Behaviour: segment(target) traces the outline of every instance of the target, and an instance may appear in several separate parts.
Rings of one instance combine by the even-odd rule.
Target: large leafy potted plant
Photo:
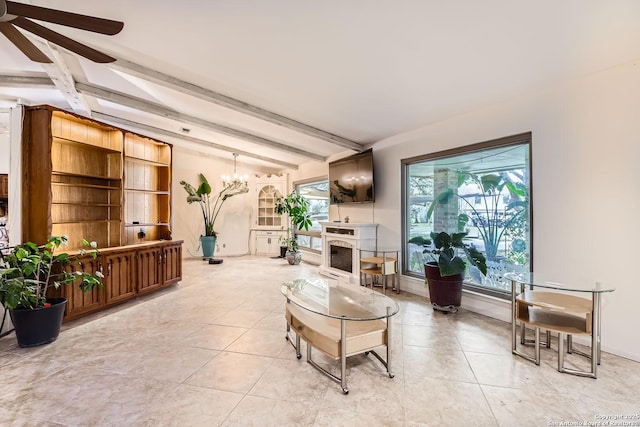
[[[476,249],[474,245],[463,242],[466,232],[462,232],[450,234],[446,232],[431,232],[429,239],[419,235],[410,239],[409,243],[420,245],[424,247],[423,253],[429,254],[431,260],[424,263],[425,277],[429,291],[430,299],[434,309],[445,312],[455,312],[461,303],[462,289],[467,264],[477,267],[484,276],[487,271],[486,259],[483,254]],[[458,255],[459,249],[465,253],[465,259]]]
[[[30,241],[12,248],[8,255],[3,255],[0,261],[0,303],[9,311],[19,345],[23,348],[50,343],[58,337],[67,300],[65,298],[48,298],[50,288],[77,283],[83,292],[91,291],[95,286],[102,287],[102,272],[92,274],[82,271],[82,265],[77,258],[66,253],[55,253],[60,246],[66,244],[67,240],[66,236],[51,236],[45,245],[38,245]],[[79,253],[83,255],[87,253],[95,259],[98,254],[96,245],[83,240],[84,244],[92,248],[88,251],[83,250]]]
[[[204,221],[204,234],[200,236],[201,245],[203,250],[203,257],[208,258],[213,257],[217,235],[214,225],[216,220],[225,201],[229,198],[236,195],[249,192],[249,190],[245,183],[240,181],[235,180],[230,182],[225,182],[221,191],[215,197],[212,202],[212,188],[205,176],[201,172],[199,175],[200,182],[197,188],[185,181],[179,181],[187,193],[187,203],[198,203],[201,209]]]
[[[298,244],[296,238],[296,231],[304,229],[308,230],[312,223],[308,209],[308,201],[294,190],[286,197],[281,197],[276,200],[275,210],[277,214],[281,215],[286,214],[289,220],[289,225],[287,231],[287,238],[283,241],[287,246],[286,258],[290,265],[295,265],[301,262],[302,255],[298,248]]]

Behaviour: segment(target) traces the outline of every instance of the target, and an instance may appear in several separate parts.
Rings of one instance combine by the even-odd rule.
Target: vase
[[[201,236],[200,238],[203,255],[204,258],[212,258],[214,253],[216,242],[216,236]]]
[[[424,263],[425,276],[428,286],[430,300],[434,309],[439,311],[448,312],[456,312],[461,303],[462,293],[462,286],[464,278],[464,273],[457,274],[449,276],[441,276],[437,263]]]
[[[45,307],[41,307],[33,309],[9,309],[10,315],[15,331],[17,340],[20,347],[31,347],[50,343],[56,340],[59,334],[67,300],[63,298],[48,298],[46,301],[52,305]]]

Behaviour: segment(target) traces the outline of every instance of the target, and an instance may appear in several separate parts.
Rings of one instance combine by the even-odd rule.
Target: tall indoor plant
[[[457,310],[461,303],[462,289],[467,264],[477,267],[484,276],[487,272],[486,257],[471,244],[467,244],[463,240],[467,233],[463,232],[449,234],[445,232],[430,232],[430,239],[419,235],[410,239],[409,243],[420,245],[424,247],[423,253],[428,253],[431,260],[424,263],[425,277],[429,289],[430,299],[434,309],[446,312]],[[458,255],[459,249],[465,253],[465,259]]]
[[[298,244],[296,238],[296,231],[303,229],[308,230],[312,223],[308,209],[308,201],[294,190],[286,198],[281,197],[276,200],[275,210],[277,214],[281,215],[286,214],[289,220],[289,225],[287,231],[287,237],[285,241],[287,247],[286,258],[290,265],[299,264],[301,260],[302,255],[298,248]]]
[[[56,253],[59,248],[67,243],[67,236],[50,236],[46,244],[38,245],[32,242],[27,242],[12,248],[8,255],[3,255],[0,259],[0,303],[9,311],[19,345],[25,347],[49,343],[55,340],[59,333],[66,302],[65,298],[48,298],[50,289],[77,283],[83,292],[91,291],[95,286],[102,287],[101,278],[105,277],[99,271],[94,274],[85,272],[77,258],[66,253]],[[98,255],[96,244],[83,241],[84,245],[92,247],[89,251],[81,250],[80,255],[88,254],[95,259]]]
[[[197,188],[193,186],[185,181],[180,181],[180,183],[188,194],[187,201],[189,204],[197,202],[200,206],[204,221],[204,229],[205,233],[200,237],[204,258],[210,258],[213,256],[217,234],[214,227],[215,221],[225,201],[231,197],[240,194],[247,193],[249,190],[245,182],[236,180],[229,182],[224,182],[222,190],[216,195],[212,202],[212,188],[205,176],[201,172],[199,175],[200,182]]]

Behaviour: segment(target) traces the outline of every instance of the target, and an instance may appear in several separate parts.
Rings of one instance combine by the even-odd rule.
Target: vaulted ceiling
[[[356,152],[381,139],[433,123],[536,88],[640,59],[640,2],[636,0],[579,0],[519,2],[508,0],[435,2],[426,0],[374,1],[367,0],[304,2],[294,0],[246,1],[210,0],[169,1],[151,0],[92,2],[78,0],[20,1],[31,4],[123,21],[124,30],[112,37],[47,23],[41,24],[118,58],[111,64],[96,64],[25,32],[26,36],[51,57],[53,64],[43,65],[31,61],[0,34],[0,106],[50,104],[173,143],[183,148],[229,158],[232,151],[240,154],[239,161],[266,171],[294,168],[309,161],[321,161],[346,151]]]

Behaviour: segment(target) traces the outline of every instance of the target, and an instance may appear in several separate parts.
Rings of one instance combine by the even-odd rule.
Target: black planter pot
[[[288,247],[286,246],[280,246],[280,258],[285,258]]]
[[[434,309],[445,312],[456,312],[461,303],[462,291],[462,286],[464,278],[464,273],[448,276],[441,276],[437,263],[431,262],[424,264],[425,274],[429,290],[430,300]]]
[[[59,334],[67,300],[63,298],[51,298],[47,300],[52,306],[33,309],[21,309],[9,310],[12,323],[13,323],[18,343],[20,347],[28,347],[41,345],[50,343],[56,340]]]

